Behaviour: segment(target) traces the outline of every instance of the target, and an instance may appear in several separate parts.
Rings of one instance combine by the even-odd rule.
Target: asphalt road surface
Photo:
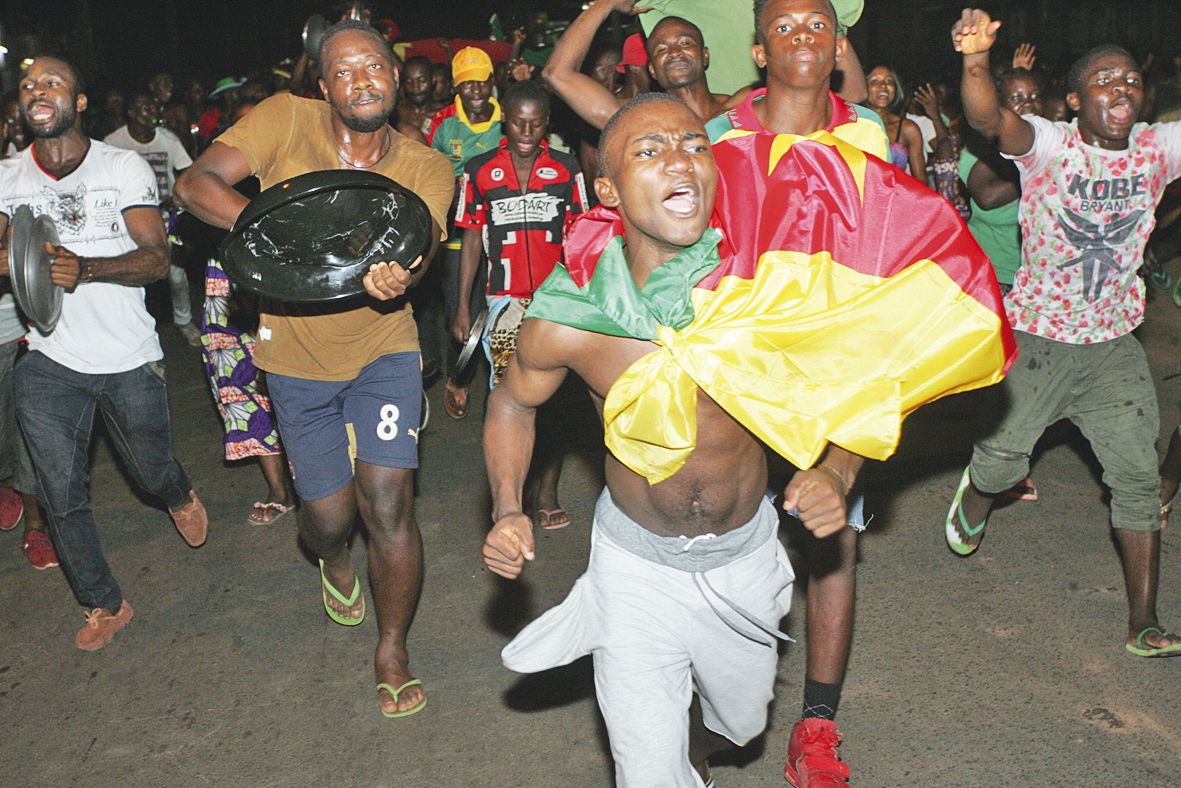
[[[527,622],[563,597],[585,566],[592,505],[601,485],[602,439],[587,410],[569,415],[563,437],[571,449],[560,489],[572,526],[539,535],[538,559],[514,585],[483,570],[478,553],[490,519],[480,437],[481,393],[462,423],[443,416],[440,384],[430,391],[436,416],[423,436],[416,508],[426,552],[426,582],[410,642],[413,668],[425,683],[430,705],[417,716],[389,721],[378,712],[373,677],[374,617],[351,629],[332,624],[322,610],[317,570],[297,545],[295,514],[264,528],[245,518],[266,489],[255,467],[223,463],[220,427],[196,352],[164,326],[175,446],[211,517],[211,537],[199,551],[184,545],[161,506],[138,495],[113,458],[106,438],[96,441],[91,489],[107,557],[136,613],[135,620],[99,653],[80,653],[71,640],[84,620],[59,569],[35,573],[21,556],[19,530],[0,535],[0,761],[5,785],[225,785],[606,786],[613,771],[595,701],[589,659],[537,676],[517,676],[501,666],[498,650]],[[908,421],[898,455],[865,471],[871,526],[862,541],[855,643],[839,717],[855,784],[875,786],[1067,785],[1072,786],[1176,785],[1181,768],[1181,660],[1142,660],[1124,652],[1125,594],[1096,463],[1073,426],[1056,427],[1043,439],[1033,470],[1041,500],[1015,503],[996,513],[977,557],[958,559],[945,547],[941,524],[974,437],[989,419],[989,397],[969,393],[930,406]],[[803,589],[800,583],[786,627],[801,642],[784,648],[767,735],[716,763],[718,786],[780,786],[787,732],[799,713],[803,675]],[[1181,401],[1181,310],[1158,296],[1139,335],[1148,349],[1162,404],[1162,451]],[[1181,521],[1165,532],[1159,607],[1165,624],[1181,628]],[[364,539],[355,539],[353,563],[365,579]]]

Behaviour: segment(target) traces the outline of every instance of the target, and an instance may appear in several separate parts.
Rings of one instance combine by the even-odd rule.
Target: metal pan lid
[[[44,245],[47,241],[55,247],[61,242],[53,219],[46,215],[34,216],[29,205],[21,205],[14,211],[12,225],[12,239],[10,251],[10,268],[13,291],[18,304],[23,312],[41,333],[48,334],[53,331],[60,317],[64,290],[51,282],[52,255],[45,251]]]
[[[469,333],[468,337],[457,359],[454,379],[463,381],[468,368],[476,354],[476,350],[481,347],[482,339],[489,317],[488,309],[484,309],[476,318]]]
[[[384,261],[409,266],[431,246],[431,216],[421,197],[382,174],[352,170],[325,170],[296,176],[266,189],[250,202],[219,249],[220,260],[234,283],[264,296],[290,302],[328,302],[363,294],[363,278],[372,264]]]

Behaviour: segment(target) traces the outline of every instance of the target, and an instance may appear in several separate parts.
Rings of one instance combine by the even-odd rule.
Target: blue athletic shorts
[[[364,367],[355,379],[344,381],[319,381],[268,373],[267,381],[284,448],[292,467],[296,491],[302,500],[319,500],[340,490],[353,479],[352,458],[374,465],[393,468],[418,468],[418,431],[421,415],[422,387],[420,353],[404,352],[384,356]]]

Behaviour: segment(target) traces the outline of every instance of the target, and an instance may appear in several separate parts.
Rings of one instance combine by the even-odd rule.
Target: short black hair
[[[651,29],[646,40],[645,45],[655,36],[656,30],[667,23],[680,23],[689,27],[695,33],[699,43],[704,47],[704,37],[700,27],[691,21],[682,17],[676,16],[665,16],[658,21]]]
[[[381,51],[391,62],[396,64],[401,63],[395,56],[386,38],[373,27],[361,21],[350,19],[345,19],[330,26],[323,34],[317,47],[318,59],[322,65],[324,61],[324,53],[331,39],[340,33],[350,30],[360,31],[372,37],[378,44]]]
[[[1002,96],[1006,84],[1012,80],[1021,79],[1028,79],[1034,82],[1040,92],[1044,91],[1044,82],[1040,75],[1030,70],[1023,67],[1010,67],[1002,70],[996,77],[995,84],[998,96]]]
[[[640,94],[634,97],[613,114],[601,130],[597,152],[597,168],[600,175],[609,175],[607,152],[611,139],[616,132],[617,128],[623,117],[638,107],[658,102],[670,102],[687,108],[682,101],[666,93],[649,92]]]
[[[1105,44],[1093,48],[1080,57],[1070,68],[1065,79],[1066,93],[1076,93],[1082,90],[1084,76],[1096,60],[1109,55],[1120,55],[1125,57],[1133,63],[1137,64],[1135,58],[1125,49],[1117,45]]]
[[[404,70],[408,70],[411,65],[421,66],[426,68],[428,72],[433,74],[433,64],[426,56],[416,55],[406,60],[404,64]]]
[[[550,114],[550,99],[548,91],[537,82],[533,80],[525,80],[511,83],[506,90],[500,104],[505,114],[525,102],[535,102],[543,114],[547,116]]]
[[[59,62],[63,64],[68,72],[71,80],[74,84],[75,91],[75,95],[80,95],[86,93],[86,87],[84,78],[80,69],[72,59],[61,54],[51,52],[36,56],[33,60],[44,59],[51,59]]]
[[[755,36],[757,43],[761,44],[765,43],[762,28],[762,23],[767,4],[769,0],[754,0],[754,12]],[[831,0],[823,0],[828,7],[832,20],[838,27],[838,33],[840,26],[840,22],[833,4]]]

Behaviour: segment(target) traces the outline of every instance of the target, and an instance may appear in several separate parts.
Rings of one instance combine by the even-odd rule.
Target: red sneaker
[[[6,485],[0,485],[0,531],[8,531],[13,529],[20,521],[24,514],[23,496],[11,487]]]
[[[38,530],[30,530],[25,534],[22,544],[22,550],[28,561],[33,568],[41,570],[59,566],[59,561],[53,545],[47,534]]]
[[[797,788],[812,788],[816,786],[845,786],[849,783],[850,773],[848,765],[841,761],[837,751],[841,737],[835,721],[819,718],[805,718],[798,721],[793,727],[789,741],[785,777],[789,783]]]

